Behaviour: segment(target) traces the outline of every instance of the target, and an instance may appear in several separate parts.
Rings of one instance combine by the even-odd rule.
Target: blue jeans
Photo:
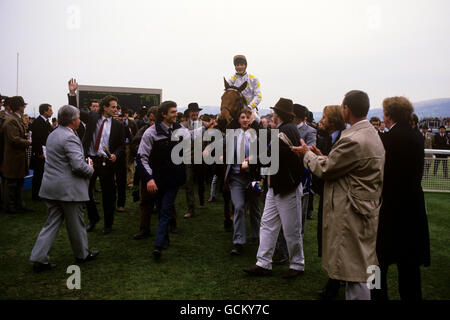
[[[156,201],[157,209],[159,213],[159,222],[157,231],[156,238],[155,248],[162,249],[166,242],[169,242],[168,228],[172,217],[175,199],[178,191],[178,187],[174,188],[159,190],[156,195]]]

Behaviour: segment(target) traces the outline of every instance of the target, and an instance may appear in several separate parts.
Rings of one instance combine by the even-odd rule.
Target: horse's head
[[[238,113],[240,110],[246,106],[246,102],[245,98],[241,93],[247,86],[247,82],[244,82],[239,88],[229,85],[225,78],[224,79],[225,91],[221,98],[221,111],[219,117],[218,116],[219,127],[223,128],[227,126],[233,119],[237,119]]]

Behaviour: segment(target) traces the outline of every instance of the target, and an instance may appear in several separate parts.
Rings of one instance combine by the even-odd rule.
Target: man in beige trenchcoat
[[[376,242],[379,210],[381,205],[381,197],[385,156],[384,148],[377,132],[366,118],[369,108],[369,99],[366,93],[359,91],[350,91],[346,95],[342,104],[344,120],[352,126],[343,131],[340,138],[335,144],[328,156],[323,156],[315,146],[309,148],[302,141],[302,146],[292,148],[304,157],[304,165],[316,175],[325,181],[324,192],[323,225],[323,255],[322,264],[331,279],[346,281],[346,300],[370,300],[370,291],[367,285],[367,280],[371,274],[367,273],[368,266],[377,265]]]

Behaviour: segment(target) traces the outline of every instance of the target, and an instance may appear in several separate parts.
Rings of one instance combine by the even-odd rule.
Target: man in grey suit
[[[54,264],[49,264],[49,252],[60,227],[65,217],[68,234],[77,262],[85,262],[93,259],[100,253],[96,251],[89,251],[87,234],[84,222],[82,209],[83,203],[89,200],[88,190],[89,180],[94,171],[92,161],[88,165],[85,160],[81,141],[75,133],[80,124],[79,110],[72,106],[67,105],[60,108],[58,115],[59,126],[47,138],[44,174],[39,194],[40,198],[45,199],[48,210],[48,218],[38,237],[30,257],[30,261],[34,262],[33,271],[38,272],[55,268]]]
[[[308,111],[307,107],[303,106],[299,104],[294,104],[294,112],[295,116],[294,121],[296,124],[299,131],[301,137],[305,142],[308,146],[316,145],[317,131],[312,127],[306,123],[306,120]]]

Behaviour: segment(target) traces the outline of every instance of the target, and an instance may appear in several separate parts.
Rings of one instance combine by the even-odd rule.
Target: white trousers
[[[260,243],[257,255],[257,260],[256,265],[266,269],[272,270],[272,259],[280,229],[282,227],[288,250],[291,269],[300,270],[304,270],[305,264],[303,249],[303,242],[301,233],[302,225],[301,215],[302,207],[301,203],[302,189],[301,183],[298,189],[290,193],[281,195],[274,195],[273,189],[270,187],[267,193],[263,215],[261,219],[260,236]]]

